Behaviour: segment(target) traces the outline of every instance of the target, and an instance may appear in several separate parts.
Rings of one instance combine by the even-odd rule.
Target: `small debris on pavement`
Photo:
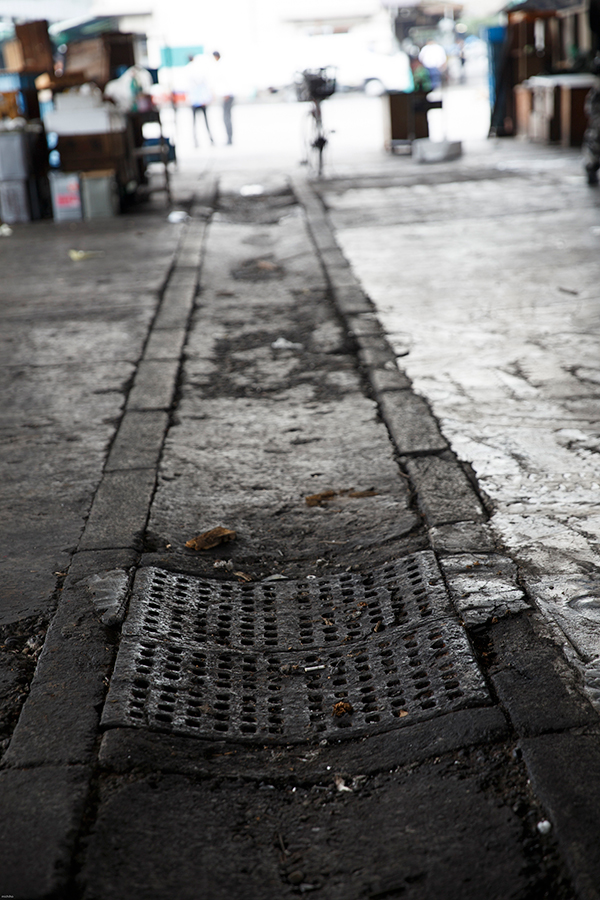
[[[219,569],[224,569],[233,570],[233,560],[225,560],[221,559],[215,561],[212,568]]]
[[[199,535],[194,538],[187,541],[185,545],[187,548],[199,551],[211,549],[221,544],[235,540],[237,536],[236,531],[218,526]]]
[[[333,499],[337,494],[336,492],[330,489],[311,495],[306,496],[305,499],[306,505],[310,507],[320,506],[324,502]]]
[[[270,582],[277,581],[288,580],[287,576],[279,573],[275,573],[275,574],[268,576],[262,580],[265,582]]]
[[[332,715],[335,717],[340,717],[346,715],[352,715],[354,711],[353,707],[350,702],[346,701],[339,701],[333,705],[333,711]]]
[[[287,663],[280,666],[280,672],[285,675],[291,674],[299,668],[298,664]]]
[[[13,230],[10,227],[10,226],[5,223],[4,223],[0,225],[0,236],[3,237],[9,237],[13,234]]]
[[[245,197],[252,196],[261,196],[264,192],[264,187],[260,184],[249,184],[243,185],[240,189],[240,195]]]
[[[90,259],[104,257],[105,255],[105,251],[89,251],[83,250],[69,249],[69,255],[70,259],[75,262],[88,260]]]
[[[94,609],[103,624],[110,627],[121,623],[124,619],[129,583],[129,573],[122,569],[115,569],[89,576],[82,582],[91,594]]]
[[[366,490],[356,490],[352,487],[338,491],[334,491],[330,489],[311,495],[306,496],[305,500],[308,506],[319,506],[328,501],[336,497],[345,496],[352,499],[359,499],[376,496],[378,492],[373,488]]]
[[[303,344],[299,343],[292,342],[287,339],[283,337],[279,337],[276,341],[272,342],[271,347],[277,350],[303,350]]]
[[[537,823],[537,830],[541,835],[545,835],[549,834],[552,828],[551,823],[547,820],[543,820]]]
[[[252,576],[246,573],[239,571],[232,573],[237,577],[239,581],[247,583],[253,581]]]
[[[334,778],[334,782],[339,793],[340,792],[352,792],[352,788],[346,785],[344,778],[337,774]]]
[[[191,218],[185,211],[179,210],[174,210],[168,214],[167,221],[171,224],[179,224],[185,222]]]

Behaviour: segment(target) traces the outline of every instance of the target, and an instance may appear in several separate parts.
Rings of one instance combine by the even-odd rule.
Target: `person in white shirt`
[[[232,77],[227,63],[222,60],[221,55],[218,51],[214,51],[213,55],[216,65],[213,73],[216,92],[222,99],[223,107],[223,116],[227,139],[227,144],[231,146],[233,133],[232,126],[232,117],[231,112],[234,101],[234,94]]]
[[[433,89],[439,88],[442,83],[442,74],[446,66],[447,58],[444,48],[433,40],[429,40],[423,47],[419,54],[419,60],[429,72]]]
[[[203,115],[210,143],[214,143],[208,120],[207,109],[213,98],[213,94],[210,84],[207,58],[202,53],[190,58],[190,60],[186,67],[188,99],[193,113],[193,125],[194,145],[198,147],[198,141],[196,123],[197,115],[200,111]]]

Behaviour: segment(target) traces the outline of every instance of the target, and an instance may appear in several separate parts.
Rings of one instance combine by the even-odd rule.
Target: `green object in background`
[[[161,48],[161,66],[168,67],[178,67],[187,65],[189,61],[189,57],[204,53],[204,48],[201,44],[200,46],[166,47]]]

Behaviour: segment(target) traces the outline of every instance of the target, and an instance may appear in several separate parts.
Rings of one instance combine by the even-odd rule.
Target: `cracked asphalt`
[[[555,209],[582,196],[573,159],[539,148],[522,162],[510,149],[505,168],[489,158],[425,171],[405,160],[386,159],[371,170],[311,185],[293,173],[262,172],[263,193],[242,197],[238,188],[258,175],[230,162],[221,174],[182,172],[174,179],[178,203],[191,213],[187,223],[171,226],[159,202],[125,217],[76,229],[45,222],[19,229],[0,247],[7,276],[2,301],[4,560],[0,644],[1,804],[0,892],[22,898],[277,898],[309,893],[322,898],[598,898],[600,728],[580,668],[594,660],[573,641],[568,650],[532,579],[561,575],[538,557],[500,528],[509,484],[464,448],[490,446],[472,435],[504,396],[528,420],[537,408],[526,389],[534,383],[521,344],[513,367],[494,355],[502,389],[487,398],[488,380],[476,383],[493,338],[484,328],[498,302],[474,324],[465,301],[434,305],[442,291],[470,295],[476,308],[482,289],[535,293],[541,262],[531,275],[525,245],[508,281],[466,267],[475,244],[498,247],[498,231],[470,225],[473,202],[516,233],[514,206],[530,192],[535,213],[519,213],[534,247],[541,216],[547,233],[562,241],[567,222]],[[579,218],[589,243],[571,240],[573,271],[593,300],[594,196],[585,194]],[[394,561],[435,560],[397,594],[390,583],[373,591],[373,575]],[[138,614],[144,571],[178,579],[143,623]],[[434,272],[424,249],[450,220],[454,248]],[[285,616],[313,595],[316,605],[297,636],[280,641]],[[203,552],[185,546],[190,539],[217,526],[235,530],[235,539]],[[188,678],[185,702],[203,726],[197,738],[178,724],[179,687]],[[292,742],[278,736],[281,721],[301,722],[309,704],[311,726]],[[218,625],[206,633],[200,626],[210,590]],[[254,640],[249,597],[264,620],[266,640]],[[74,264],[67,256],[69,248],[100,250],[105,255]],[[586,324],[582,340],[591,353],[580,373],[591,379],[593,335]],[[238,703],[246,733],[227,736]],[[385,623],[377,610],[386,601],[397,613]],[[263,689],[268,698],[268,717],[256,719]],[[180,627],[187,605],[195,617],[188,633]],[[241,638],[230,623],[241,603]],[[401,697],[390,720],[385,698]],[[402,647],[404,663],[384,662]],[[272,596],[286,598],[273,616]]]

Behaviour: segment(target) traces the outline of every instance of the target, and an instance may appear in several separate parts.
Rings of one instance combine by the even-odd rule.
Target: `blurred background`
[[[591,69],[595,37],[590,29],[589,0],[465,0],[459,3],[434,0],[161,0],[0,0],[0,132],[42,122],[48,147],[50,171],[75,172],[114,170],[121,205],[148,181],[149,165],[165,162],[165,141],[171,162],[202,166],[217,159],[226,167],[234,160],[284,166],[297,163],[306,104],[297,102],[299,71],[327,66],[335,73],[336,91],[324,108],[330,157],[397,150],[402,141],[393,141],[393,95],[419,93],[427,97],[424,133],[435,141],[485,141],[490,135],[580,146],[586,125],[584,101],[594,81]],[[29,137],[27,175],[42,175],[41,151]],[[112,134],[92,161],[86,134],[101,135]],[[123,114],[121,119],[105,108],[108,102]],[[159,146],[153,157],[148,141]]]

